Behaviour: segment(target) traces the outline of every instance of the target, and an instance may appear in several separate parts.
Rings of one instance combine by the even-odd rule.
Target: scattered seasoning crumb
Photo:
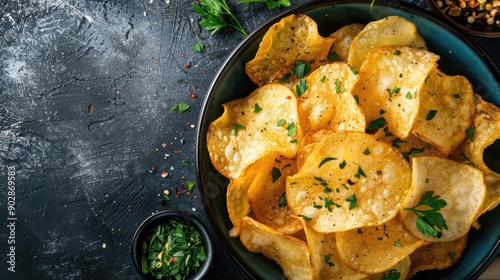
[[[166,171],[162,171],[161,177],[164,178],[168,176],[168,173]]]
[[[103,243],[102,245],[102,249],[103,247],[104,249],[107,247],[106,243]]]
[[[164,148],[168,145],[165,143],[163,143],[162,146]]]
[[[195,128],[195,125],[193,124],[190,125],[191,128]]]
[[[89,104],[88,107],[88,112],[89,114],[93,113],[94,109],[94,105],[93,104]]]
[[[191,210],[194,212],[197,211],[197,210],[194,206]]]
[[[189,97],[193,99],[197,97],[198,96],[194,93],[190,93],[189,96]]]
[[[189,69],[190,67],[190,65],[189,64],[185,64],[184,67],[185,69]]]

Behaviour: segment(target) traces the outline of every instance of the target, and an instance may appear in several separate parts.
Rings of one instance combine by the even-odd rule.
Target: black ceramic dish
[[[445,24],[425,10],[402,4],[377,1],[371,10],[368,1],[342,1],[320,0],[297,5],[274,17],[254,30],[229,56],[215,77],[208,92],[200,114],[198,126],[196,160],[198,181],[212,225],[235,259],[255,279],[283,279],[283,273],[278,265],[260,254],[249,253],[237,238],[229,238],[227,233],[232,227],[226,208],[226,188],[229,181],[214,169],[209,157],[206,144],[206,135],[209,124],[223,114],[222,103],[246,96],[256,88],[246,75],[244,70],[245,64],[254,57],[263,36],[271,25],[287,15],[294,13],[304,13],[313,18],[318,24],[320,32],[324,37],[339,28],[351,23],[365,23],[392,15],[400,15],[416,23],[420,33],[425,39],[430,50],[440,55],[439,68],[447,74],[460,74],[468,78],[474,86],[477,93],[481,95],[487,100],[500,106],[500,73],[497,67],[467,40],[454,29]],[[419,272],[413,279],[476,279],[500,251],[500,224],[496,220],[500,213],[500,206],[479,218],[483,228],[470,231],[466,250],[460,260],[453,266],[444,270]],[[485,154],[494,167],[500,165],[500,145],[495,144],[490,146]]]
[[[458,17],[453,17],[444,12],[441,7],[439,7],[436,0],[427,0],[429,6],[447,22],[451,26],[463,32],[476,36],[490,38],[496,38],[500,37],[500,26],[496,25],[497,24],[491,25],[486,24],[482,25],[476,24],[470,24],[466,22],[467,21]]]
[[[168,222],[171,219],[176,218],[188,225],[193,226],[200,234],[206,253],[206,258],[199,270],[195,273],[191,275],[188,279],[193,280],[199,280],[203,278],[210,268],[213,257],[213,249],[211,239],[208,231],[202,222],[195,216],[186,212],[178,210],[167,210],[158,212],[150,216],[145,220],[141,224],[136,231],[133,238],[131,252],[134,265],[137,271],[143,279],[148,280],[156,279],[151,274],[146,275],[141,272],[141,251],[142,243],[154,228],[159,224]]]

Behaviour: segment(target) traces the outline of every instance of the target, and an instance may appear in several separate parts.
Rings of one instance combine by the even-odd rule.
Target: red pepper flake
[[[176,154],[180,154],[182,152],[179,150],[174,150],[175,155]]]
[[[181,176],[181,177],[183,181],[186,177],[184,175]]]
[[[154,61],[154,64],[157,65],[158,63],[158,61]]]
[[[191,97],[192,99],[197,97],[198,96],[194,93],[190,93],[189,95],[190,99]]]
[[[190,65],[189,64],[185,64],[184,67],[185,69],[189,69],[190,67]]]
[[[161,175],[163,178],[167,177],[168,173],[166,171],[162,171]]]
[[[180,56],[182,57],[180,58],[186,58],[186,55],[184,54]]]
[[[176,197],[180,197],[182,194],[186,192],[186,190],[183,190],[185,191],[178,189],[180,188],[176,188]]]
[[[287,96],[286,99],[291,99],[291,96]]]
[[[188,121],[187,120],[186,125],[190,125],[190,121]]]
[[[194,89],[197,89],[198,87],[198,85],[194,85]]]
[[[175,255],[172,259],[173,262],[177,262],[177,258]]]

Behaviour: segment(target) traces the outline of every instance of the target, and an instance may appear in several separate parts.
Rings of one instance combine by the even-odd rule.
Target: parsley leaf
[[[198,4],[197,2],[193,3],[193,7],[198,14],[205,19],[199,22],[200,26],[211,33],[211,36],[223,28],[229,27],[233,28],[239,31],[247,37],[247,33],[230,9],[226,1],[227,0],[199,0]],[[226,17],[230,17],[231,22],[226,21]]]
[[[241,125],[237,124],[234,124],[231,132],[231,135],[235,136],[237,132],[237,130],[242,130],[246,129],[246,126]]]
[[[439,232],[435,229],[444,230],[442,229],[449,230],[446,221],[439,211],[440,210],[447,205],[446,200],[441,199],[439,195],[433,196],[435,191],[426,191],[422,196],[420,200],[416,206],[408,208],[404,208],[404,210],[412,211],[416,214],[417,218],[416,225],[417,229],[426,237],[431,236],[439,238],[441,236],[441,232]],[[423,206],[428,206],[425,208],[430,208],[430,210],[422,210],[417,208]]]
[[[432,120],[435,116],[437,112],[437,110],[429,110],[428,115],[427,113],[426,120],[428,121]]]
[[[255,103],[254,107],[254,111],[252,112],[256,113],[260,112],[262,109],[259,105],[258,103]]]
[[[296,86],[296,91],[297,97],[299,97],[303,94],[304,94],[307,89],[307,83],[306,78],[302,78]]]
[[[475,128],[473,127],[469,128],[468,127],[465,131],[467,137],[470,141],[474,141],[474,138]]]
[[[190,105],[182,103],[175,105],[170,108],[170,111],[176,111],[178,110],[181,114],[190,109],[191,107]]]
[[[294,122],[290,123],[286,128],[286,129],[288,132],[288,136],[296,136],[296,126]]]
[[[269,10],[271,10],[280,7],[288,7],[291,5],[289,0],[241,0],[237,3],[239,4],[244,3],[254,3],[252,2],[258,3],[258,2],[262,3],[266,3],[267,6]]]
[[[394,269],[392,269],[388,271],[382,276],[381,280],[399,280],[401,275],[401,274],[398,270]]]
[[[370,122],[367,128],[368,131],[376,129],[379,129],[385,126],[386,124],[386,122],[385,118],[381,117],[379,118],[374,120]]]
[[[198,42],[192,45],[192,49],[197,52],[200,53],[203,51],[204,47],[204,45],[202,43]]]
[[[281,172],[279,168],[273,167],[271,173],[272,177],[272,181],[273,183],[277,181],[281,176],[282,175]]]
[[[357,206],[357,199],[355,194],[353,194],[353,195],[345,199],[348,202],[350,202],[349,209],[350,210],[351,210]]]
[[[327,162],[332,160],[336,160],[336,158],[330,157],[326,157],[328,158],[324,158],[320,163],[318,167],[319,168],[324,164]]]

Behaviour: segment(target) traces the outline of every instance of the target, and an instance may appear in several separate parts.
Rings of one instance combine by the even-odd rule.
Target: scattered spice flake
[[[162,171],[161,176],[163,178],[167,177],[168,175],[169,174],[165,171]]]
[[[189,69],[190,68],[190,64],[185,64],[184,67],[184,69]]]
[[[198,96],[194,93],[190,93],[189,96],[189,97],[193,99],[197,97]]]

